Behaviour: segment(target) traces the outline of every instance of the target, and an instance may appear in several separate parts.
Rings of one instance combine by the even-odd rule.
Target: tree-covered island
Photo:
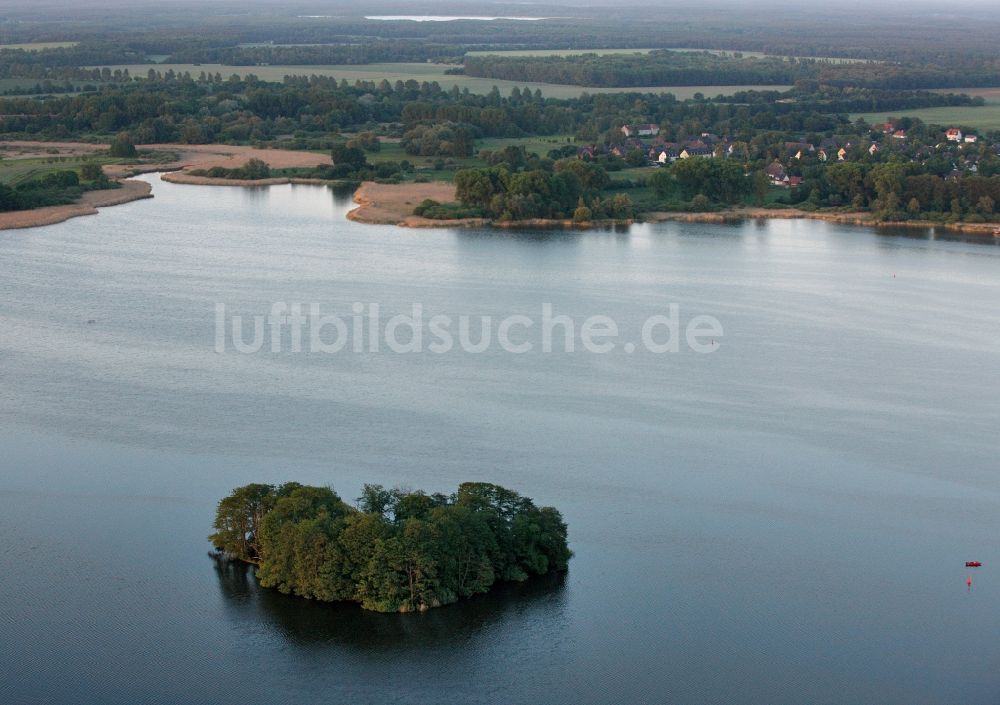
[[[290,594],[323,601],[355,601],[368,610],[383,612],[425,611],[488,590],[498,581],[523,581],[532,576],[566,570],[572,554],[567,545],[567,528],[560,513],[552,507],[536,507],[532,500],[495,484],[471,482],[461,484],[453,495],[430,494],[366,485],[355,507],[344,502],[331,488],[310,486],[292,482],[280,485],[252,484],[237,488],[219,502],[211,542],[225,557],[257,565],[259,584]]]

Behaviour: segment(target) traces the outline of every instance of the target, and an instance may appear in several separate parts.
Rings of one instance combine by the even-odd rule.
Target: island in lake
[[[572,553],[567,546],[567,528],[560,513],[552,507],[536,507],[532,500],[499,485],[475,482],[462,483],[452,495],[391,489],[366,484],[356,508],[344,502],[331,488],[310,486],[292,482],[280,485],[252,484],[237,488],[219,503],[211,541],[222,558],[255,564],[261,586],[320,601],[355,601],[368,610],[383,612],[426,611],[488,590],[499,581],[524,581],[533,576],[566,570]]]

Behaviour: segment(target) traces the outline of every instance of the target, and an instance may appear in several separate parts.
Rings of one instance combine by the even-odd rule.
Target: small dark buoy
[[[94,319],[88,319],[87,322],[88,325],[91,325],[96,323],[96,320]]]
[[[979,561],[967,561],[965,564],[966,567],[973,568],[977,568],[982,566],[982,563]]]

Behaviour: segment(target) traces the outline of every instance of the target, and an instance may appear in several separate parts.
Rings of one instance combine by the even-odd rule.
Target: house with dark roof
[[[690,157],[709,157],[713,156],[713,150],[701,140],[688,141],[683,147],[679,155],[682,160]]]
[[[633,125],[624,125],[621,129],[621,131],[625,137],[632,137],[655,136],[659,134],[659,126],[655,124],[637,124]]]
[[[781,186],[787,186],[788,178],[783,165],[779,161],[775,160],[764,170],[772,185]]]

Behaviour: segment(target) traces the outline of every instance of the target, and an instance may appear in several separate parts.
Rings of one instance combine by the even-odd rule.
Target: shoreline
[[[534,219],[518,221],[499,222],[484,218],[447,219],[435,220],[413,215],[411,210],[426,197],[444,204],[456,202],[454,185],[442,182],[433,182],[422,184],[380,184],[373,182],[363,182],[352,198],[359,206],[346,213],[349,220],[367,224],[379,224],[413,228],[458,227],[480,228],[487,227],[502,229],[539,228],[589,230],[641,223],[680,222],[717,224],[736,223],[749,220],[808,219],[840,224],[867,227],[888,227],[904,229],[942,229],[953,232],[990,237],[1000,237],[993,233],[1000,228],[999,223],[942,223],[924,220],[882,221],[865,212],[851,212],[835,213],[773,208],[743,207],[720,211],[690,212],[650,212],[636,219],[578,222],[567,219]]]
[[[953,232],[998,237],[994,232],[1000,229],[1000,223],[944,223],[926,220],[882,221],[877,219],[870,213],[860,211],[839,213],[806,211],[792,208],[784,209],[749,207],[742,207],[729,210],[709,212],[654,212],[646,214],[644,222],[656,223],[668,221],[724,224],[752,220],[776,220],[785,219],[816,220],[840,224],[867,227],[883,227],[907,229],[941,229]]]
[[[577,222],[567,219],[533,219],[520,221],[500,222],[481,217],[437,220],[414,215],[413,209],[427,198],[445,204],[457,202],[454,184],[439,181],[386,184],[365,180],[354,192],[353,201],[358,205],[345,214],[353,222],[413,228],[543,228],[580,230],[601,229],[638,223],[681,222],[722,224],[765,219],[807,219],[854,226],[909,229],[935,229],[984,237],[1000,238],[1000,223],[947,223],[925,220],[881,221],[868,212],[820,212],[786,208],[741,207],[718,211],[692,212],[649,212],[636,219]],[[97,214],[97,209],[153,197],[151,184],[129,178],[140,174],[161,172],[161,180],[176,184],[254,188],[288,184],[317,185],[345,185],[350,182],[303,177],[275,177],[256,180],[221,178],[193,175],[190,171],[215,167],[232,168],[242,166],[249,158],[259,158],[273,168],[298,168],[332,163],[329,155],[312,152],[220,144],[192,145],[173,143],[137,145],[140,150],[171,152],[177,159],[156,163],[108,165],[103,169],[107,175],[121,183],[123,188],[86,192],[77,203],[0,213],[0,230],[27,228],[55,224],[79,216]],[[0,143],[8,149],[19,149],[25,154],[55,148],[78,154],[94,153],[106,149],[107,145],[77,142],[45,142],[29,140],[13,140]]]
[[[161,180],[171,183],[187,185],[226,186],[235,186],[249,188],[291,184],[298,185],[324,185],[333,186],[348,183],[357,183],[357,181],[330,180],[317,178],[301,177],[271,177],[258,180],[209,177],[191,174],[185,171],[167,171],[161,173]],[[162,171],[158,169],[154,171]]]
[[[333,183],[318,179],[296,178],[279,178],[256,181],[219,179],[193,176],[186,172],[196,169],[209,169],[213,167],[238,168],[251,158],[261,159],[273,168],[313,167],[332,163],[330,156],[313,152],[221,144],[192,145],[177,143],[156,143],[136,145],[138,150],[169,153],[175,159],[154,163],[105,165],[102,170],[111,179],[121,184],[122,188],[87,192],[75,203],[24,210],[0,212],[0,231],[44,226],[60,223],[75,217],[98,214],[98,209],[153,197],[151,184],[129,178],[142,174],[162,172],[161,179],[171,182],[204,185],[262,186],[287,183],[322,184]],[[21,159],[53,156],[51,150],[61,151],[64,156],[78,156],[105,153],[109,148],[108,144],[66,141],[50,142],[35,140],[0,140],[4,155],[9,157],[10,152]]]
[[[424,200],[428,199],[443,203],[456,203],[454,185],[446,182],[436,182],[393,184],[381,184],[366,180],[354,192],[352,199],[358,206],[346,213],[346,217],[351,221],[369,224],[393,225],[401,227],[422,228],[447,227],[482,227],[490,223],[487,219],[473,218],[442,220],[435,220],[414,215],[412,210]]]
[[[116,189],[105,189],[85,192],[76,203],[51,206],[27,210],[0,212],[0,231],[38,227],[60,223],[76,217],[99,214],[99,208],[115,206],[153,197],[151,183],[127,179],[119,182],[123,187]]]

